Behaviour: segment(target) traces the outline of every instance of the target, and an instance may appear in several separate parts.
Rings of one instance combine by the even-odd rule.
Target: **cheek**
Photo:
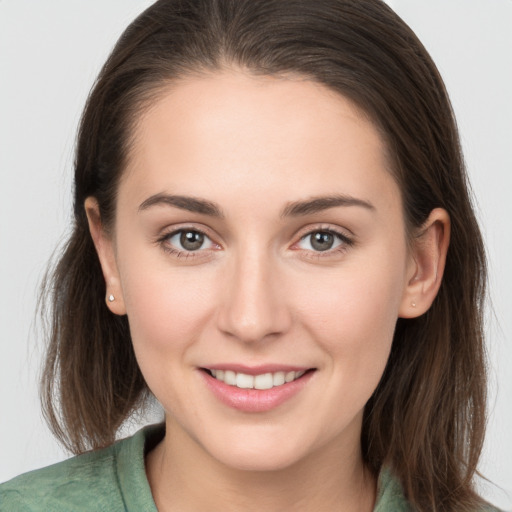
[[[193,341],[198,339],[205,319],[209,313],[212,301],[209,296],[211,288],[208,284],[208,277],[192,268],[178,271],[164,262],[151,262],[142,270],[144,259],[133,255],[123,263],[122,280],[123,292],[133,343],[138,356],[143,357],[157,357],[166,353],[184,351]]]
[[[395,263],[387,265],[385,259],[381,257],[366,261],[363,257],[353,265],[348,265],[335,275],[316,276],[315,282],[304,282],[304,289],[309,291],[299,306],[304,323],[310,334],[330,357],[333,366],[344,365],[344,375],[358,376],[363,379],[366,374],[370,380],[378,382],[386,364],[391,346],[404,286],[403,266]],[[390,263],[392,258],[387,258]],[[377,259],[381,264],[376,264]]]

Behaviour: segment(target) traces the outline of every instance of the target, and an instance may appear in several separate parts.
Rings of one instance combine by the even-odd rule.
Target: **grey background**
[[[150,0],[1,0],[0,5],[0,447],[0,481],[59,460],[68,456],[58,447],[41,419],[37,393],[37,382],[41,353],[40,338],[33,324],[38,284],[52,252],[65,233],[70,219],[72,152],[79,115],[96,74],[118,36],[133,17],[150,4]],[[491,372],[489,429],[480,469],[493,484],[481,480],[479,486],[485,496],[503,509],[512,510],[512,365],[512,230],[510,226],[512,210],[512,0],[389,0],[390,4],[416,32],[434,58],[446,82],[458,120],[469,171],[478,205],[478,212],[487,244],[490,268],[490,292],[494,313],[489,312],[487,327]],[[139,424],[133,423],[125,432],[132,432]]]

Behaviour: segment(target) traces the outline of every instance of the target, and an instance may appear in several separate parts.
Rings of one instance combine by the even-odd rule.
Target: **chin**
[[[270,472],[284,470],[292,466],[298,462],[297,454],[290,455],[282,454],[272,454],[272,456],[267,456],[261,453],[257,456],[250,456],[247,454],[224,454],[223,458],[218,461],[235,470],[252,472]]]
[[[275,437],[267,442],[261,438],[257,442],[253,443],[248,442],[242,438],[231,442],[226,447],[225,442],[220,446],[213,447],[208,450],[213,457],[226,466],[241,471],[256,471],[260,472],[277,471],[291,467],[302,459],[306,454],[304,451],[304,443],[292,443],[289,439],[285,440]]]

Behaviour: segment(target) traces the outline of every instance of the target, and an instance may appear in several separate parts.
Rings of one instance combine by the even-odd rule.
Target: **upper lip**
[[[313,368],[305,366],[274,364],[266,364],[254,366],[249,366],[241,364],[225,363],[227,364],[217,364],[204,366],[203,369],[214,370],[232,371],[236,373],[241,373],[249,375],[258,375],[268,373],[299,371],[306,371]]]

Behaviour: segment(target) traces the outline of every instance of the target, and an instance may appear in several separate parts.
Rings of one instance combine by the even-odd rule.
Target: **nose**
[[[289,329],[291,322],[291,317],[279,274],[279,270],[265,251],[251,251],[245,251],[236,260],[225,277],[223,298],[219,304],[218,317],[218,327],[225,334],[231,336],[244,343],[253,343],[281,335]]]

